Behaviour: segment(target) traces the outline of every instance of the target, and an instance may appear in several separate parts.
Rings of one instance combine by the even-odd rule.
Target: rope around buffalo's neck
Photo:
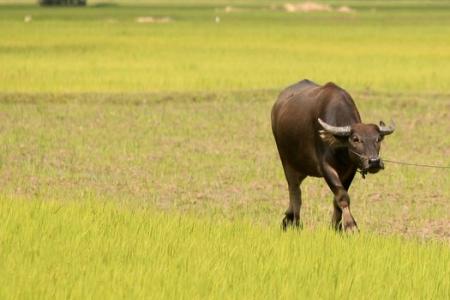
[[[367,170],[364,170],[358,167],[357,170],[361,175],[364,180],[367,173],[368,173]],[[358,156],[365,159],[368,159],[367,156],[362,155],[354,151],[349,149],[349,151]]]

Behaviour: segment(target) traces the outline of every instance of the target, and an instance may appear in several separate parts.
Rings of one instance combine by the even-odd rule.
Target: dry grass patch
[[[173,19],[169,17],[157,17],[147,16],[144,16],[136,18],[136,22],[139,23],[168,23],[173,21]]]
[[[269,113],[277,92],[273,91],[259,92],[184,94],[114,94],[28,95],[2,95],[0,103],[2,122],[0,126],[0,189],[4,195],[58,199],[96,197],[153,204],[163,210],[191,212],[200,215],[216,212],[227,219],[237,219],[244,216],[277,229],[288,203],[288,192],[271,131]],[[350,190],[353,212],[362,230],[427,238],[449,239],[441,222],[450,216],[449,190],[450,183],[445,170],[423,169],[400,166],[386,163],[386,170],[364,180],[358,175]],[[410,95],[362,94],[352,93],[365,121],[372,122],[393,117],[397,124],[397,131],[382,144],[383,158],[413,162],[448,165],[449,140],[440,138],[446,134],[447,95]],[[323,179],[308,178],[302,185],[304,203],[302,215],[306,229],[327,226],[331,221],[332,195]]]
[[[284,9],[288,12],[317,12],[328,11],[332,11],[332,10],[331,6],[327,4],[323,4],[315,2],[303,2],[301,3],[287,3],[283,5]]]
[[[330,12],[335,11],[341,13],[352,13],[356,11],[348,6],[340,6],[335,9],[333,9],[331,5],[327,4],[320,3],[307,1],[308,2],[294,3],[287,3],[283,5],[283,9],[288,12],[290,13],[299,12]]]

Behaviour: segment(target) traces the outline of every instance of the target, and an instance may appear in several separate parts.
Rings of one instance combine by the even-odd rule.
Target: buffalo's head
[[[386,126],[381,120],[379,125],[358,123],[347,126],[334,126],[326,123],[319,118],[318,120],[323,129],[319,131],[321,137],[324,141],[332,146],[339,147],[347,147],[349,156],[354,163],[356,164],[363,174],[368,173],[376,173],[385,167],[379,155],[381,140],[382,142],[384,136],[393,133],[395,129],[395,125]]]

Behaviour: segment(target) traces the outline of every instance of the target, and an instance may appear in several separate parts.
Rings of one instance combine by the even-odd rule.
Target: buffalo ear
[[[338,148],[347,147],[347,145],[348,137],[344,137],[336,136],[329,132],[325,130],[319,130],[319,135],[324,143],[334,148]]]

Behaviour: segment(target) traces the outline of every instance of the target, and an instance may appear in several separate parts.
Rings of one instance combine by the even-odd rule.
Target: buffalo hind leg
[[[288,184],[289,192],[289,206],[285,213],[285,217],[283,218],[281,226],[285,231],[289,226],[300,227],[301,224],[300,219],[300,211],[302,202],[301,199],[301,195],[300,184],[306,176],[302,174],[294,169],[287,163],[283,163],[286,179]]]
[[[342,211],[341,209],[335,200],[334,198],[333,200],[333,209],[332,224],[333,228],[337,231],[342,231],[343,227],[342,226]]]

